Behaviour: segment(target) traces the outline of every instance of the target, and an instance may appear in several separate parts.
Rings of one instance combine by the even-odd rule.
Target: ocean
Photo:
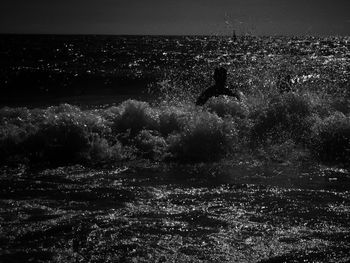
[[[350,161],[350,37],[335,37],[173,36],[0,35],[0,262],[274,262],[348,262],[350,258]],[[228,70],[227,87],[239,94],[239,99],[223,96],[211,97],[202,107],[195,104],[199,95],[214,83],[213,72],[218,66]]]
[[[46,105],[69,101],[69,97],[90,95],[107,97],[113,95],[116,100],[118,96],[152,99],[152,96],[144,96],[157,88],[162,81],[181,81],[180,85],[191,85],[199,89],[205,89],[211,82],[211,77],[215,67],[222,65],[229,69],[230,83],[249,93],[254,88],[262,88],[261,85],[269,85],[268,81],[275,81],[277,76],[284,74],[294,75],[295,88],[312,88],[319,89],[321,85],[326,87],[332,92],[331,87],[345,86],[349,77],[349,37],[330,37],[326,38],[306,37],[259,37],[243,36],[238,38],[211,36],[106,36],[84,35],[2,35],[0,39],[0,65],[1,105],[25,105],[32,101]]]

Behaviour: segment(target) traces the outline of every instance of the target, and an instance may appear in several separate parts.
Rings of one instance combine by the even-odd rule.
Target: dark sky
[[[0,0],[0,33],[22,33],[113,34],[170,34],[174,35],[193,34],[228,34],[235,28],[237,32],[250,32],[254,34],[296,34],[335,35],[350,35],[350,0]]]

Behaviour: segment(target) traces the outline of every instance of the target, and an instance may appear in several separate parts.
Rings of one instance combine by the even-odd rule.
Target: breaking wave
[[[16,108],[5,107],[0,110],[0,159],[3,164],[20,163],[47,165],[61,165],[77,163],[97,165],[142,160],[154,162],[196,163],[205,162],[215,162],[225,160],[237,160],[245,156],[282,162],[294,160],[317,160],[321,162],[340,165],[349,165],[350,155],[350,113],[346,110],[341,111],[339,105],[335,100],[312,93],[294,92],[269,96],[248,95],[241,101],[225,97],[212,98],[205,107],[198,107],[191,103],[150,103],[128,99],[119,105],[103,109],[92,109],[86,110],[67,104],[40,109]]]

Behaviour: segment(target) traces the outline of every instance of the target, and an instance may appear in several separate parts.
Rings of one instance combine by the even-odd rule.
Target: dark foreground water
[[[110,170],[92,170],[77,166],[33,172],[22,170],[3,171],[0,178],[1,262],[209,262],[350,262],[350,194],[348,190],[350,185],[350,175],[344,170],[318,167],[311,170],[303,168],[287,168],[282,165],[265,167],[259,166],[250,168],[200,165],[195,169],[185,166],[173,168],[146,167],[140,168],[121,168]]]

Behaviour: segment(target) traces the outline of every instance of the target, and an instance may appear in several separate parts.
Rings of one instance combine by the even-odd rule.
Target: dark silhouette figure
[[[233,36],[232,37],[234,42],[237,42],[237,37],[236,32],[237,31],[233,30]]]
[[[234,97],[240,100],[239,94],[235,92],[226,87],[227,71],[225,68],[219,67],[221,68],[216,68],[214,74],[215,85],[210,87],[203,92],[199,97],[197,100],[196,105],[204,105],[207,101],[209,98],[214,97],[221,95],[225,95]]]

